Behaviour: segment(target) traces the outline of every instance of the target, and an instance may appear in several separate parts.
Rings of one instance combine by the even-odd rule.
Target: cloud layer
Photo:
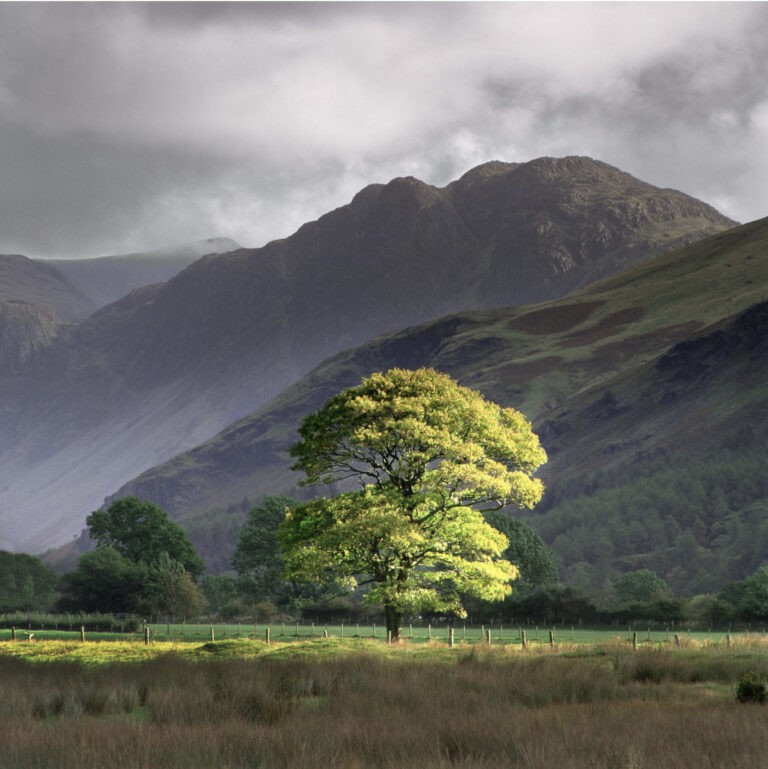
[[[434,3],[0,4],[0,251],[65,257],[147,249],[222,234],[252,247],[289,234],[303,222],[346,202],[367,183],[409,174],[442,185],[474,165],[492,159],[523,161],[543,155],[589,154],[655,184],[683,189],[742,221],[768,215],[768,6],[761,3]]]

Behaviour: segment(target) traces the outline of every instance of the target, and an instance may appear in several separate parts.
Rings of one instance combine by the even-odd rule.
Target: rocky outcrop
[[[36,351],[49,345],[57,334],[61,321],[51,309],[38,307],[25,302],[12,301],[0,301],[0,366],[10,372],[18,370],[32,355]]]

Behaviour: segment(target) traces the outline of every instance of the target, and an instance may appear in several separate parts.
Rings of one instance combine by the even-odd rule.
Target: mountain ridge
[[[231,425],[209,441],[150,470],[117,490],[111,499],[130,494],[154,500],[183,522],[193,522],[192,536],[207,537],[202,513],[266,493],[308,496],[307,489],[297,489],[288,454],[301,417],[320,407],[327,398],[373,371],[393,367],[435,366],[500,403],[520,408],[531,420],[551,458],[542,475],[561,488],[585,473],[630,466],[667,451],[696,453],[738,428],[741,422],[762,424],[768,414],[768,357],[763,334],[768,312],[768,218],[723,233],[597,283],[560,300],[531,306],[462,313],[382,336],[330,358],[268,404]],[[735,377],[740,386],[739,396],[724,398]]]
[[[0,509],[12,524],[16,545],[41,548],[77,532],[86,514],[130,477],[204,441],[275,396],[330,355],[359,344],[377,334],[460,311],[534,302],[564,293],[631,263],[646,261],[680,243],[724,230],[734,224],[709,206],[680,193],[665,193],[612,167],[585,157],[487,165],[440,190],[408,177],[365,188],[350,203],[300,227],[294,234],[258,249],[241,249],[195,261],[164,283],[132,293],[75,326],[62,330],[47,347],[35,351],[14,376],[0,376],[0,398],[6,406],[0,427]],[[46,514],[50,497],[60,506],[54,517]]]

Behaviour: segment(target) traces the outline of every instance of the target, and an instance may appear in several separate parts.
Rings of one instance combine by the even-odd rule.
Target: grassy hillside
[[[713,588],[715,582],[747,573],[757,556],[734,561],[737,538],[724,542],[719,526],[754,521],[751,505],[764,503],[768,495],[754,476],[762,461],[768,401],[766,301],[768,297],[768,223],[768,218],[730,230],[595,284],[564,299],[532,306],[461,314],[388,335],[331,358],[264,407],[225,430],[208,443],[144,474],[118,492],[150,497],[180,518],[195,515],[191,528],[201,548],[221,557],[221,546],[235,533],[242,506],[226,504],[269,493],[297,493],[287,454],[300,419],[344,387],[356,384],[364,374],[394,366],[434,366],[504,405],[516,406],[532,419],[551,457],[542,474],[549,489],[540,511],[529,520],[559,552],[566,578],[593,588],[620,572],[647,565],[665,574],[680,592]],[[663,488],[671,503],[651,496],[646,509],[631,514],[606,502],[591,516],[584,511],[621,487],[630,498],[643,498],[638,490],[641,479]],[[699,482],[728,501],[692,518],[685,500],[695,498]],[[720,468],[721,486],[701,479],[702,468]],[[698,560],[686,556],[691,531],[704,552]],[[712,562],[731,558],[730,568],[712,570]],[[746,486],[753,491],[733,497],[733,485]],[[640,525],[645,535],[627,535],[625,530]],[[752,434],[739,437],[743,424],[752,425]]]
[[[129,479],[201,443],[266,403],[325,359],[384,332],[465,310],[478,310],[555,298],[629,265],[643,263],[671,247],[722,231],[734,224],[707,205],[677,191],[658,189],[597,160],[540,158],[523,164],[486,163],[441,189],[408,177],[366,187],[348,204],[259,249],[242,249],[200,259],[163,284],[141,288],[92,314],[85,322],[63,329],[11,373],[0,367],[0,506],[4,516],[0,547],[40,550],[63,542],[80,532],[87,514]],[[534,354],[541,336],[513,329],[502,312],[500,333],[535,370],[548,372],[555,358],[542,361]],[[231,454],[221,489],[204,504],[219,504],[253,491]],[[274,485],[285,461],[272,462],[277,443],[260,446],[258,463]],[[203,511],[202,493],[157,488],[164,501],[181,492],[186,512]],[[79,265],[113,269],[122,266],[112,260]],[[140,266],[133,256],[126,260],[127,278]],[[277,426],[284,446],[291,430]],[[428,327],[422,344],[429,344],[436,331]],[[203,487],[219,482],[211,475],[198,483]],[[467,362],[464,350],[459,350],[458,366]],[[459,324],[479,326],[472,316]],[[404,349],[408,361],[420,361]]]

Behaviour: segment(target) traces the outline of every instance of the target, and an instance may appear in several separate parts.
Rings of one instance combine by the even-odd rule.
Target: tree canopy
[[[284,562],[276,535],[279,528],[285,519],[287,509],[298,504],[296,500],[289,497],[268,496],[249,511],[247,523],[241,531],[232,559],[232,565],[240,577],[239,588],[254,600],[268,600],[279,602],[285,595],[287,587],[282,578]]]
[[[302,484],[357,482],[361,488],[305,503],[290,510],[277,535],[284,549],[287,575],[297,579],[314,580],[341,578],[353,586],[368,585],[367,602],[384,605],[387,628],[398,639],[404,611],[451,611],[462,617],[461,594],[497,601],[510,593],[510,583],[518,574],[517,567],[500,557],[509,544],[508,538],[484,521],[483,511],[513,504],[531,508],[540,498],[544,487],[533,473],[547,458],[528,422],[515,409],[499,407],[445,375],[430,369],[408,370],[394,369],[365,378],[359,386],[344,390],[303,421],[299,431],[301,439],[290,451],[296,462],[293,468],[307,474]]]
[[[97,543],[96,551],[80,555],[76,570],[62,577],[62,596],[59,603],[62,608],[72,610],[115,612],[138,612],[161,611],[171,614],[195,614],[199,609],[201,602],[194,580],[204,571],[205,566],[181,527],[170,521],[166,513],[154,504],[134,497],[127,497],[113,502],[106,511],[95,511],[87,519],[89,534]]]
[[[558,579],[557,560],[554,554],[546,545],[542,538],[528,525],[514,518],[508,512],[492,510],[486,513],[485,518],[488,523],[508,537],[509,545],[502,555],[505,559],[518,566],[520,574],[515,586],[519,590],[525,591],[556,583]]]
[[[7,612],[23,610],[47,610],[54,601],[58,578],[52,570],[43,564],[39,558],[26,554],[0,551],[0,612]]]
[[[653,571],[648,569],[642,569],[624,574],[614,583],[614,590],[622,603],[639,602],[651,602],[665,599],[671,597],[671,591],[667,583]]]
[[[182,565],[185,571],[195,579],[204,572],[205,566],[181,527],[169,519],[167,513],[151,502],[132,497],[125,497],[114,502],[106,509],[93,512],[86,520],[90,536],[100,547],[109,546],[134,563],[155,564],[165,554]]]
[[[76,570],[65,574],[61,579],[62,595],[58,603],[59,608],[66,611],[102,612],[107,613],[142,611],[147,603],[146,596],[149,579],[147,566],[132,561],[122,555],[112,546],[102,546],[91,552],[80,555]]]

